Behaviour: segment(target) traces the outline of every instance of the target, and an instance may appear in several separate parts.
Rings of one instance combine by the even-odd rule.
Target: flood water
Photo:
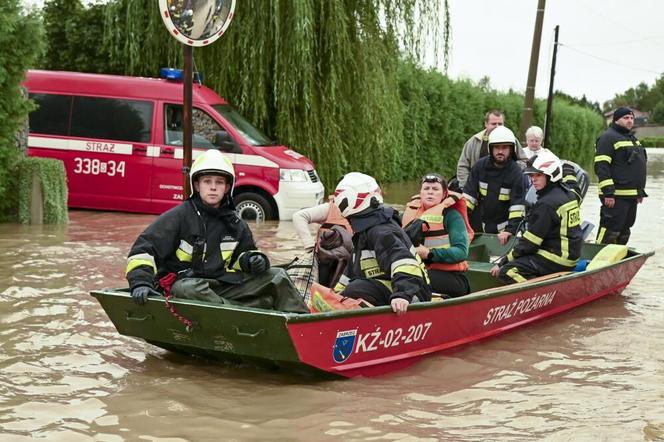
[[[664,200],[664,154],[650,155],[648,197],[640,208],[630,245],[638,249],[656,251],[627,289],[553,318],[445,355],[434,355],[405,370],[381,377],[324,381],[260,369],[219,364],[172,354],[135,339],[119,335],[89,291],[95,288],[124,286],[125,255],[137,234],[155,217],[73,210],[67,227],[0,225],[0,442],[39,439],[71,441],[334,440],[434,441],[525,440],[664,441],[664,306],[662,299]],[[268,252],[273,261],[284,261],[300,247],[290,221],[252,226],[260,247]],[[599,202],[592,186],[582,208],[583,217],[597,225]],[[388,187],[387,201],[404,202],[416,189],[416,183]]]

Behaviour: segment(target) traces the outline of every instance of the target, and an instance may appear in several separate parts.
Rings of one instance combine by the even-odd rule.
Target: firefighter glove
[[[142,305],[146,303],[149,296],[160,296],[160,294],[150,287],[146,286],[140,286],[132,289],[131,295],[133,299],[137,304]]]
[[[267,270],[270,266],[269,262],[266,256],[262,254],[255,254],[249,258],[249,273],[254,274],[262,273]]]

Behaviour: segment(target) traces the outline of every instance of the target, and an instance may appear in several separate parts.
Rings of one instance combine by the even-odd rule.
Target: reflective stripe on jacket
[[[383,284],[392,291],[392,298],[402,298],[412,302],[413,296],[417,296],[420,301],[429,301],[431,297],[431,290],[426,269],[416,252],[409,238],[394,218],[395,214],[394,209],[381,207],[370,214],[362,217],[362,228],[356,229],[351,218],[351,223],[354,227],[353,242],[354,250],[343,276],[335,288],[336,292],[342,291],[350,280],[357,278],[373,279]]]
[[[573,268],[579,260],[583,240],[582,235],[580,214],[578,201],[571,191],[564,190],[558,183],[549,183],[545,188],[538,192],[538,201],[529,213],[527,230],[508,254],[506,260],[511,261],[521,256],[537,254],[542,256],[550,261],[569,268]]]
[[[644,148],[631,131],[612,122],[609,127],[598,139],[596,143],[596,153],[594,161],[594,167],[598,180],[598,189],[600,196],[627,198],[637,198],[647,196],[645,191],[647,154]]]
[[[466,200],[468,210],[480,210],[484,231],[491,233],[497,233],[504,230],[516,235],[519,225],[523,219],[525,212],[525,184],[523,172],[516,162],[511,159],[502,167],[496,167],[493,162],[491,156],[487,156],[480,159],[471,170],[470,176],[463,190],[463,195]]]
[[[161,215],[139,235],[131,249],[127,260],[126,275],[131,288],[141,285],[153,286],[156,280],[169,273],[179,273],[190,269],[199,277],[213,278],[232,283],[240,281],[243,275],[237,273],[241,268],[240,263],[246,261],[256,248],[252,235],[246,223],[238,218],[236,213],[228,207],[216,209],[206,206],[195,196]]]

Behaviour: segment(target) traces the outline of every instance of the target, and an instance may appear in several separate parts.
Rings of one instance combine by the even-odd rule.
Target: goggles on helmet
[[[426,183],[439,183],[444,186],[446,184],[444,179],[441,175],[433,173],[432,174],[428,174],[422,177],[421,182],[421,184]]]

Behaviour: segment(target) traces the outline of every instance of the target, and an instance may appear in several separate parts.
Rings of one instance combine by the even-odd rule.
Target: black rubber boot
[[[627,230],[620,232],[619,236],[617,238],[616,243],[619,244],[626,245],[630,237],[631,233],[630,229],[627,229]]]
[[[609,230],[603,227],[600,227],[596,241],[599,244],[613,244],[617,243],[617,240],[621,232]]]

